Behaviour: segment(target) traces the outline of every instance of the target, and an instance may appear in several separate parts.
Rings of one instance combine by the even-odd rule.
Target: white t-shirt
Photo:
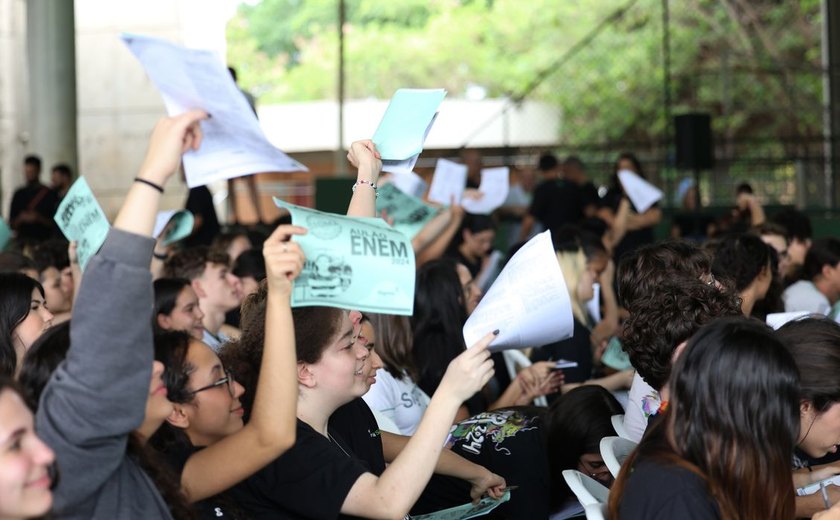
[[[825,315],[828,315],[831,310],[831,305],[827,297],[820,292],[812,282],[804,280],[800,280],[787,288],[783,293],[782,298],[786,312],[803,311]]]
[[[648,425],[648,418],[659,410],[660,402],[660,397],[659,392],[650,387],[637,372],[634,376],[632,384],[629,392],[628,403],[625,411],[624,420],[624,428],[631,441],[639,443]]]
[[[406,375],[398,379],[393,377],[385,368],[377,369],[376,382],[363,397],[364,400],[373,411],[381,413],[393,421],[399,429],[395,434],[411,435],[415,432],[430,401],[429,396],[421,389]]]

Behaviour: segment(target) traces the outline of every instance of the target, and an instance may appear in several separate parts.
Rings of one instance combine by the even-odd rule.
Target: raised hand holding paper
[[[463,333],[466,345],[472,345],[484,335],[484,331],[499,328],[500,334],[488,349],[494,351],[541,346],[571,337],[573,333],[573,315],[568,291],[551,240],[550,231],[546,231],[529,240],[509,261],[466,322]]]
[[[214,181],[262,172],[308,171],[306,167],[286,155],[267,140],[245,97],[233,81],[219,56],[209,51],[185,48],[164,40],[145,36],[125,34],[121,38],[141,63],[152,81],[160,91],[169,115],[176,115],[194,108],[201,108],[213,116],[202,122],[203,139],[200,150],[187,152],[183,159],[187,183],[190,188]]]
[[[75,181],[58,207],[54,218],[60,229],[68,240],[77,242],[77,255],[81,269],[84,270],[89,260],[99,249],[105,241],[110,225],[104,213],[84,177],[82,176]]]
[[[618,176],[624,190],[637,212],[642,213],[646,211],[663,197],[663,192],[653,185],[645,180],[635,173],[629,170],[619,170]]]
[[[481,181],[478,191],[482,194],[482,198],[476,199],[464,198],[461,202],[461,204],[467,212],[475,214],[489,214],[502,205],[506,199],[509,191],[509,167],[498,167],[496,168],[481,169]]]
[[[276,206],[289,210],[294,224],[308,229],[308,234],[294,237],[304,252],[306,260],[303,270],[294,283],[291,301],[293,307],[321,305],[379,313],[409,315],[413,313],[415,274],[415,261],[410,239],[378,218],[355,218],[323,212],[290,204],[274,198]]]
[[[437,214],[439,210],[428,205],[419,199],[406,194],[399,190],[391,183],[382,185],[379,189],[379,195],[376,199],[376,207],[377,215],[384,210],[389,219],[393,219],[393,227],[411,239]]]
[[[438,159],[436,167],[429,192],[428,199],[433,202],[446,205],[452,204],[452,200],[460,202],[466,186],[468,171],[468,166],[444,159]]]
[[[192,213],[186,210],[168,210],[157,213],[153,235],[157,239],[165,230],[166,234],[163,239],[162,244],[166,246],[176,242],[190,235],[194,226],[194,217]]]
[[[412,515],[411,518],[415,520],[467,520],[488,514],[494,509],[503,503],[510,500],[511,492],[509,488],[500,499],[496,499],[489,497],[485,497],[480,500],[478,504],[474,504],[470,503],[423,515]]]

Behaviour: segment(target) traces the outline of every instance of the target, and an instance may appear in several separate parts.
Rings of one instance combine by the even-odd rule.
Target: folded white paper
[[[784,325],[792,321],[795,321],[804,317],[815,314],[809,311],[792,311],[794,312],[771,313],[766,315],[766,323],[775,330],[777,330]]]
[[[506,199],[509,191],[509,167],[496,167],[496,168],[481,169],[481,182],[478,190],[481,195],[480,199],[463,198],[461,204],[467,212],[475,214],[489,214],[502,205]]]
[[[462,196],[466,186],[468,171],[468,166],[444,159],[438,159],[429,191],[428,199],[433,202],[446,205],[450,205],[453,200],[457,203],[461,201]]]
[[[463,329],[464,342],[469,347],[489,332],[499,328],[500,333],[490,346],[491,351],[537,347],[571,337],[573,333],[573,317],[569,294],[551,239],[550,231],[545,231],[527,242],[509,261],[468,319]]]
[[[618,175],[619,179],[628,198],[629,198],[637,212],[642,213],[646,211],[663,197],[663,192],[656,187],[633,172],[629,170],[619,170]]]

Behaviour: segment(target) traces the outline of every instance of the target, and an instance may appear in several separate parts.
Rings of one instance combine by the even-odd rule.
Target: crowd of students
[[[465,345],[462,327],[483,296],[480,285],[497,230],[491,217],[465,214],[457,204],[439,213],[413,241],[418,263],[413,316],[392,316],[331,307],[291,307],[291,291],[307,260],[295,237],[308,233],[304,227],[281,222],[265,237],[235,232],[211,237],[214,243],[172,249],[151,237],[161,193],[180,166],[181,154],[201,147],[203,111],[162,119],[152,132],[148,152],[105,241],[82,274],[73,245],[49,239],[16,253],[3,253],[0,272],[0,518],[402,518],[513,492],[489,517],[518,519],[569,518],[584,512],[562,473],[574,469],[611,488],[609,518],[787,519],[801,517],[840,518],[840,487],[830,485],[821,493],[798,497],[795,490],[840,473],[840,326],[830,317],[840,296],[840,252],[836,238],[813,240],[799,213],[781,216],[782,227],[750,220],[750,228],[698,244],[679,239],[653,243],[652,226],[662,217],[658,207],[637,215],[617,179],[603,200],[592,188],[578,159],[540,161],[547,175],[524,219],[524,239],[539,225],[550,230],[571,303],[574,337],[526,351],[533,363],[509,374],[504,354],[488,350],[504,321],[473,345]],[[347,153],[358,174],[347,215],[374,218],[381,160],[372,141],[359,141]],[[617,435],[614,416],[624,414],[623,433],[638,443],[614,482],[598,447],[603,438]],[[783,310],[817,312],[773,330],[763,323],[766,314]],[[615,166],[642,174],[640,163],[628,153]],[[560,358],[577,366],[557,371]]]

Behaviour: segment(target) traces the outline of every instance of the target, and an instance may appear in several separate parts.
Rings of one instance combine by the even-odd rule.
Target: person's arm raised
[[[293,280],[300,274],[304,264],[304,255],[299,245],[291,240],[291,236],[306,234],[306,229],[297,226],[283,225],[278,227],[264,243],[263,250],[266,267],[268,290],[265,324],[265,338],[259,376],[250,420],[241,430],[194,454],[188,459],[181,477],[181,485],[191,503],[222,492],[253,474],[279,456],[294,444],[296,428],[296,406],[298,389],[296,371],[295,339],[290,300]],[[221,473],[217,468],[225,468]]]
[[[382,167],[381,157],[374,144],[371,140],[353,142],[347,155],[348,159],[353,166],[357,168],[357,179],[347,213],[348,216],[359,217],[376,217],[376,187]]]
[[[344,501],[341,513],[370,518],[402,518],[416,501],[428,482],[439,459],[445,438],[451,427],[452,421],[460,405],[483,387],[493,374],[493,363],[487,348],[497,334],[491,332],[457,357],[450,363],[438,389],[433,396],[417,430],[401,452],[378,478],[370,473],[365,473],[357,479]]]

